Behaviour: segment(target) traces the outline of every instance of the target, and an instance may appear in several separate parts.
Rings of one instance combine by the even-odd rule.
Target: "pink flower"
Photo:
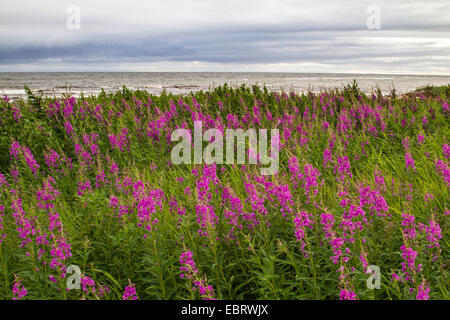
[[[430,244],[426,245],[430,248],[434,247],[438,248],[440,247],[439,242],[439,241],[442,237],[441,231],[441,227],[439,225],[436,221],[430,220],[429,225],[425,227],[426,236],[427,240]]]
[[[414,159],[412,157],[411,153],[407,152],[406,154],[405,152],[405,165],[406,169],[410,168],[414,171],[416,171]]]
[[[28,147],[24,146],[20,146],[18,142],[14,140],[11,145],[10,150],[10,154],[12,159],[19,160],[19,155],[22,155],[25,161],[31,170],[34,175],[37,175],[40,168],[40,167],[36,160],[35,160],[33,155]]]
[[[82,287],[83,292],[84,292],[87,294],[91,293],[91,290],[94,294],[96,292],[95,283],[95,281],[91,278],[88,276],[82,276],[80,280],[80,283]]]
[[[86,180],[84,183],[80,181],[79,183],[78,192],[76,193],[80,196],[83,196],[87,190],[91,191],[92,190],[91,187],[89,180]]]
[[[401,277],[394,272],[392,275],[392,280],[395,281],[401,281],[402,279]]]
[[[293,183],[295,188],[300,187],[304,189],[304,193],[309,201],[313,196],[317,195],[318,191],[319,184],[318,180],[321,174],[314,166],[310,164],[306,164],[302,169],[300,169],[297,158],[293,155],[289,160],[289,172],[291,176],[291,180]]]
[[[403,140],[402,141],[403,147],[405,151],[409,150],[410,146],[410,142],[408,137],[407,137]]]
[[[331,150],[328,148],[324,150],[323,155],[323,166],[326,167],[328,163],[332,161],[332,157]]]
[[[200,236],[210,237],[211,233],[215,228],[215,227],[218,223],[218,218],[216,215],[212,206],[205,204],[198,204],[196,207],[197,218],[197,222],[199,226],[199,228],[198,232]]]
[[[423,282],[419,285],[418,290],[416,297],[417,300],[428,300],[429,298],[429,294],[427,294],[431,291],[428,284],[424,279]]]
[[[193,259],[193,253],[188,250],[181,253],[180,258],[180,265],[181,263],[180,271],[184,271],[180,275],[180,277],[191,280],[193,285],[192,290],[194,291],[198,291],[201,297],[205,300],[214,300],[214,291],[212,286],[208,285],[207,282],[206,276],[200,277],[199,271],[196,267],[195,261]]]
[[[337,163],[335,166],[334,170],[334,174],[340,174],[337,178],[339,182],[343,182],[347,179],[351,179],[353,176],[351,170],[348,156],[338,156]]]
[[[437,171],[441,174],[444,181],[447,185],[449,188],[450,186],[450,166],[447,164],[442,160],[438,160],[435,162],[435,166],[436,170]]]
[[[334,216],[330,213],[322,213],[321,216],[321,220],[320,222],[323,227],[322,230],[323,231],[325,232],[325,237],[326,239],[330,239],[332,235],[332,228],[335,221]]]
[[[340,300],[358,300],[356,299],[356,295],[353,291],[345,289],[342,289],[340,292]]]
[[[402,271],[407,275],[406,280],[410,279],[411,275],[415,273],[420,271],[421,267],[421,265],[416,266],[415,262],[418,255],[418,252],[413,250],[413,249],[404,245],[402,247],[401,245],[402,257],[405,262],[402,262]]]
[[[23,298],[23,297],[27,295],[27,289],[24,287],[23,286],[20,280],[16,278],[13,285],[12,289],[13,295],[13,300],[19,300]]]
[[[419,134],[417,138],[418,140],[418,145],[421,145],[423,143],[424,137],[424,136]]]
[[[129,285],[125,288],[122,298],[122,300],[138,300],[137,294],[136,292],[135,285],[130,282],[132,281],[129,281]]]
[[[450,159],[450,145],[446,144],[444,144],[443,147],[443,152],[444,156],[446,159]]]
[[[305,234],[305,228],[312,228],[313,222],[313,215],[312,215],[305,211],[301,211],[295,215],[294,221],[295,229],[295,235],[297,239],[297,241],[301,241],[304,238]]]

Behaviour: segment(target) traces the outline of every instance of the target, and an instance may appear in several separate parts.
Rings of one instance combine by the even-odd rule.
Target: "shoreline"
[[[132,88],[124,86],[106,90],[103,88],[87,93],[82,91],[74,92],[71,91],[54,93],[53,94],[37,89],[30,89],[34,94],[43,98],[53,99],[51,98],[61,99],[67,94],[72,97],[79,99],[83,96],[86,97],[97,96],[104,90],[108,94],[113,94],[121,90],[125,87],[132,92],[138,91],[142,91],[149,95],[158,96],[158,97],[162,95],[164,91],[175,96],[187,96],[201,91],[205,92],[212,91],[221,86],[216,86],[205,89],[200,87],[198,90],[185,90],[181,92],[175,92],[172,90],[165,90],[173,88],[178,89],[180,88],[172,87],[163,88],[162,92],[156,93],[145,89],[137,88]],[[317,94],[323,92],[328,92],[336,90],[341,90],[350,85],[350,84],[333,87],[326,87],[304,90],[295,90],[271,89],[264,85],[255,84],[251,85],[244,84],[238,85],[230,85],[231,88],[236,89],[243,85],[250,88],[256,85],[261,89],[266,88],[270,92],[275,92],[280,94],[284,92],[289,93],[293,92],[298,95],[302,95],[311,92]],[[441,88],[449,87],[450,85],[431,85],[421,86],[414,89],[400,91],[394,90],[398,96],[404,96],[413,93],[425,90],[428,88],[435,90]],[[25,89],[21,90],[24,93],[16,94],[9,94],[0,88],[0,96],[5,97],[5,96],[12,101],[27,100],[27,95]],[[359,91],[367,95],[377,93],[378,88],[372,88],[370,91],[361,89],[357,83]],[[381,90],[382,95],[385,96],[392,93],[392,89],[390,90]],[[19,89],[15,89],[14,92],[19,91]]]
[[[365,74],[348,74],[326,73],[317,74],[301,73],[216,73],[212,72],[172,73],[129,73],[125,72],[119,73],[97,72],[97,73],[0,73],[0,95],[5,95],[17,99],[25,96],[24,84],[34,92],[42,91],[43,95],[47,97],[60,97],[68,92],[75,97],[90,95],[97,95],[101,92],[102,88],[108,93],[121,90],[124,85],[131,90],[144,90],[153,95],[160,95],[165,89],[167,93],[186,95],[192,92],[213,90],[219,86],[227,85],[228,87],[237,88],[244,84],[249,87],[256,85],[261,87],[265,86],[269,91],[293,91],[300,94],[308,91],[317,92],[328,90],[339,89],[356,81],[360,90],[366,93],[371,93],[380,89],[383,94],[389,94],[393,87],[400,95],[428,85],[439,86],[450,84],[450,76],[401,75]]]

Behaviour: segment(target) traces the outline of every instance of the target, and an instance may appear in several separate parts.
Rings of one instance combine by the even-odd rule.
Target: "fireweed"
[[[191,133],[188,129],[180,128],[175,129],[171,136],[171,141],[176,141],[182,139],[172,150],[171,157],[174,164],[188,164],[192,163],[199,164],[203,161],[207,164],[224,164],[224,145],[223,128],[218,129],[214,128],[208,129],[203,133],[203,125],[202,121],[194,121],[194,139],[192,139]],[[248,163],[253,164],[260,163],[264,165],[270,164],[269,168],[261,168],[260,170],[262,175],[272,175],[277,173],[279,168],[279,134],[278,129],[271,129],[271,157],[268,156],[267,129],[259,129],[259,141],[255,129],[249,128],[246,132],[241,129],[226,129],[226,164],[235,164],[235,158],[234,152],[235,146],[234,141],[237,140],[237,147],[236,164],[244,164],[246,160],[245,144],[247,137],[249,142],[248,159]],[[203,151],[202,149],[203,142],[210,142]],[[192,143],[194,149],[193,160],[192,157]]]
[[[12,299],[15,300],[19,300],[26,296],[27,294],[27,289],[22,285],[21,280],[16,278],[13,285],[12,289],[13,297]]]
[[[122,296],[122,300],[138,300],[138,297],[136,291],[135,286],[129,279],[129,285],[125,287],[125,288],[124,292]]]
[[[317,93],[271,92],[264,88],[222,86],[210,91],[181,96],[169,95],[154,96],[142,91],[131,91],[126,88],[113,94],[102,93],[98,96],[30,99],[26,101],[12,101],[6,97],[0,98],[3,156],[0,160],[0,296],[4,299],[186,299],[449,299],[446,263],[448,256],[448,189],[450,185],[449,108],[448,94],[435,95],[428,92],[412,92],[399,97],[364,93],[352,86]],[[83,274],[80,290],[67,290],[66,267],[78,265]],[[381,289],[368,289],[366,285],[369,265],[378,265],[381,273]]]
[[[180,269],[183,273],[179,274],[181,278],[185,278],[192,281],[193,286],[191,290],[195,292],[198,291],[199,295],[205,300],[214,300],[214,292],[213,287],[207,284],[207,280],[205,276],[201,277],[199,271],[196,267],[195,261],[193,259],[193,253],[190,251],[184,251],[180,256],[180,263],[181,265]]]

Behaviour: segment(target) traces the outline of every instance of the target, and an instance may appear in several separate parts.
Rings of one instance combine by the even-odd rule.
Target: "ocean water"
[[[232,73],[202,72],[40,72],[36,73],[0,73],[0,95],[6,95],[11,98],[25,97],[24,85],[28,86],[31,90],[36,91],[48,96],[60,96],[64,93],[70,92],[73,96],[79,96],[82,92],[86,95],[97,94],[103,89],[107,92],[112,92],[121,89],[124,84],[131,89],[142,89],[154,94],[160,94],[163,90],[177,94],[183,94],[191,91],[206,90],[227,83],[232,86],[239,86],[244,83],[248,85],[265,85],[268,89],[301,92],[310,90],[319,91],[324,88],[333,88],[352,83],[354,79],[358,82],[358,86],[364,91],[369,93],[379,87],[383,93],[389,93],[394,86],[398,93],[402,93],[428,85],[445,85],[450,84],[450,76],[387,75],[377,74],[335,74],[287,73]]]

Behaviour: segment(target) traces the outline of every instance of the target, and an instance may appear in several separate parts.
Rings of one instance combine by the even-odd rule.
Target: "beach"
[[[286,91],[303,92],[309,91],[317,92],[325,88],[327,89],[338,88],[351,83],[355,80],[362,91],[368,93],[375,91],[379,87],[383,94],[388,94],[394,87],[398,93],[404,93],[428,85],[446,85],[450,83],[450,76],[359,74],[343,74],[275,73],[266,73],[262,72],[248,73],[185,72],[72,72],[45,72],[37,73],[32,72],[28,73],[0,73],[0,95],[6,95],[12,98],[25,97],[24,84],[32,90],[47,96],[60,96],[66,92],[78,98],[82,92],[86,95],[97,94],[103,89],[107,92],[113,92],[121,89],[124,85],[133,90],[144,90],[152,94],[160,94],[164,91],[176,94],[184,94],[201,90],[207,90],[225,84],[235,87],[245,84],[249,86],[253,85],[266,86],[269,90],[276,91],[282,90]]]

